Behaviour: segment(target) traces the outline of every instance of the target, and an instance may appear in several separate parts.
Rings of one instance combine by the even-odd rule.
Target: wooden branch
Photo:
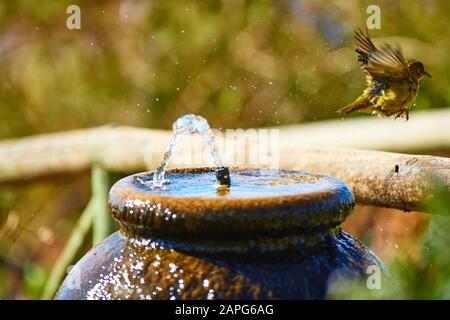
[[[415,210],[424,211],[423,202],[431,199],[435,193],[436,183],[446,186],[450,192],[450,158],[427,156],[349,149],[318,148],[314,149],[293,149],[288,157],[282,161],[282,166],[288,168],[302,169],[311,172],[325,174],[337,177],[347,184],[354,193],[357,203],[394,208],[410,211]]]
[[[300,145],[306,147],[328,147],[351,148],[398,152],[416,152],[421,153],[433,151],[441,151],[450,150],[450,109],[439,109],[434,111],[420,112],[414,112],[407,122],[402,119],[381,119],[373,116],[369,117],[340,120],[331,120],[279,127],[281,131],[280,135],[283,141],[295,140]]]
[[[110,171],[128,172],[155,167],[160,160],[171,135],[170,131],[140,129],[131,127],[103,126],[96,128],[70,131],[40,135],[18,139],[4,141],[0,143],[0,182],[24,179],[48,175],[56,173],[73,172],[88,169],[92,163],[97,162],[104,168]]]
[[[323,146],[337,145],[342,146],[353,141],[357,148],[372,141],[376,147],[383,147],[377,129],[373,129],[374,123],[380,123],[380,127],[389,132],[400,123],[404,127],[391,137],[385,137],[385,149],[402,149],[406,144],[412,149],[424,149],[427,145],[442,150],[450,150],[450,136],[448,123],[438,129],[424,130],[433,117],[437,129],[438,122],[450,113],[441,111],[430,114],[415,114],[408,124],[393,121],[387,122],[378,119],[335,122],[336,128],[328,122],[320,124],[281,128],[279,152],[280,156],[280,167],[300,169],[316,173],[328,174],[338,177],[351,187],[358,202],[407,210],[421,209],[421,201],[434,194],[428,177],[433,176],[438,177],[445,185],[450,186],[450,159],[445,158],[360,150],[310,147],[311,144]],[[157,168],[171,136],[171,131],[141,129],[128,127],[104,126],[97,128],[42,135],[0,142],[0,182],[19,180],[57,173],[75,172],[89,168],[94,161],[108,171],[131,172]],[[171,167],[211,165],[211,162],[204,161],[185,163],[181,157],[174,157]],[[191,144],[191,155],[203,152],[204,142],[197,136]],[[409,126],[418,126],[413,121],[420,123],[423,131],[413,133]],[[245,142],[247,151],[249,145],[257,145],[258,141],[250,139]],[[247,158],[240,162],[226,164],[249,165]],[[223,139],[217,138],[219,146],[224,143]]]

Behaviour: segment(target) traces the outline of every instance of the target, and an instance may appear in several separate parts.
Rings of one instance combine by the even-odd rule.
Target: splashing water
[[[184,135],[193,133],[196,131],[201,135],[210,148],[214,164],[218,168],[224,167],[215,142],[213,132],[206,119],[200,116],[192,114],[188,114],[177,119],[172,125],[173,133],[172,138],[164,155],[164,159],[154,174],[152,183],[153,187],[162,187],[164,183],[169,182],[163,178],[171,157],[180,139]]]

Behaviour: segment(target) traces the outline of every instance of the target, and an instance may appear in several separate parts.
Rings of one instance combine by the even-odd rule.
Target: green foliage
[[[348,299],[450,299],[450,249],[449,245],[450,241],[450,191],[447,187],[440,185],[436,185],[435,190],[437,190],[432,200],[425,204],[428,212],[432,212],[436,213],[423,236],[421,247],[421,260],[418,262],[413,261],[409,258],[395,260],[390,262],[389,266],[389,275],[383,275],[381,283],[381,289],[375,289],[369,290],[366,285],[366,280],[336,284],[336,287],[330,295],[331,298]]]
[[[47,279],[47,273],[45,269],[41,266],[37,264],[31,263],[25,263],[23,267],[23,287],[24,285],[23,291],[27,293],[31,297],[29,298],[38,299],[41,294]]]
[[[5,123],[0,128],[0,138],[93,126],[113,122],[138,126],[166,128],[181,114],[197,113],[206,117],[216,127],[248,127],[281,124],[337,117],[335,111],[353,100],[364,87],[364,78],[353,51],[353,28],[364,26],[370,1],[145,1],[80,1],[82,30],[68,30],[65,25],[67,7],[71,1],[48,1],[42,2],[21,0],[0,2],[0,35],[3,40],[0,91],[0,116]],[[420,59],[434,76],[432,80],[423,81],[416,110],[449,106],[450,64],[447,58],[449,33],[448,22],[449,2],[441,0],[426,3],[402,1],[393,5],[391,1],[378,1],[382,16],[382,29],[370,32],[376,40],[398,43],[403,46],[406,55]]]
[[[107,202],[109,189],[110,185],[109,177],[108,173],[104,170],[98,165],[94,163],[92,170],[92,199],[94,200],[93,209],[92,209],[94,213],[92,222],[93,226],[93,246],[97,245],[100,242],[108,236],[111,232],[111,225],[112,219],[108,210]]]

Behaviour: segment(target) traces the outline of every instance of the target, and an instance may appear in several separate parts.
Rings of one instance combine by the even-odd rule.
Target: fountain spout
[[[175,150],[181,136],[193,133],[197,131],[203,138],[207,144],[209,146],[214,163],[216,167],[216,175],[219,187],[229,187],[231,183],[229,169],[223,163],[218,151],[213,132],[206,119],[200,116],[192,114],[188,114],[177,119],[173,124],[173,136],[164,155],[164,159],[156,171],[153,177],[152,186],[160,188],[169,181],[164,179],[165,173],[169,163],[172,154]]]
[[[218,184],[221,186],[228,187],[231,185],[230,175],[229,168],[227,167],[222,166],[220,167],[216,167],[215,171],[217,180],[218,180]]]

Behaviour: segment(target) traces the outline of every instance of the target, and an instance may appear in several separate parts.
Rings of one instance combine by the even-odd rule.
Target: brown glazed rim
[[[336,227],[344,221],[354,206],[353,195],[346,185],[336,178],[323,175],[313,175],[319,179],[325,179],[327,187],[322,190],[309,193],[249,198],[201,197],[165,196],[143,187],[138,181],[140,177],[148,177],[153,175],[154,171],[130,175],[115,183],[109,192],[109,204],[112,215],[119,222],[122,232],[129,236],[134,236],[187,239],[191,236],[222,240],[229,239],[249,239],[257,237],[274,237],[316,233]],[[185,174],[213,172],[214,168],[208,167],[198,168],[174,169],[166,172],[169,179],[171,173]],[[261,169],[251,168],[230,168],[230,172],[249,171],[256,171]],[[279,169],[287,173],[309,175],[302,171]]]

